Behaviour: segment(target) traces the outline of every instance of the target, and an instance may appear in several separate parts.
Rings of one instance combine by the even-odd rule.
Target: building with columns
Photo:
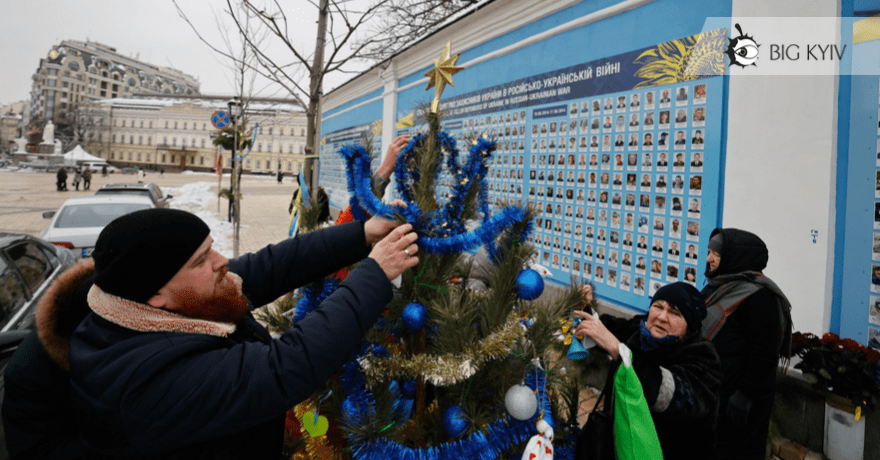
[[[219,148],[212,144],[218,132],[211,122],[212,115],[219,110],[227,110],[228,96],[216,97],[203,96],[183,97],[141,96],[125,98],[103,99],[95,102],[89,107],[97,127],[87,134],[88,141],[82,146],[91,153],[106,159],[118,167],[138,167],[150,170],[178,171],[182,170],[213,171]],[[243,159],[244,172],[273,174],[279,171],[289,175],[297,172],[304,156],[306,119],[301,107],[289,100],[267,99],[254,99],[249,102],[245,114],[247,130],[253,135],[254,126],[258,129],[252,148]],[[232,166],[229,154],[221,151],[224,169]]]

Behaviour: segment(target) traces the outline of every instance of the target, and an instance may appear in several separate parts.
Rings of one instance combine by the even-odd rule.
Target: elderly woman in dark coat
[[[619,359],[619,345],[623,342],[632,352],[634,369],[642,386],[647,403],[650,409],[665,459],[715,459],[715,429],[721,374],[720,360],[711,343],[700,336],[701,322],[706,315],[706,308],[699,291],[687,283],[677,282],[660,288],[654,295],[647,315],[640,315],[628,320],[603,314],[598,320],[585,312],[574,312],[582,319],[575,332],[576,336],[588,335],[615,359]]]

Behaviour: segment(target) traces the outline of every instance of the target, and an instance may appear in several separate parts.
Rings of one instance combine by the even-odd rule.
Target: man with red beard
[[[231,261],[211,248],[210,230],[200,218],[181,210],[149,209],[118,218],[103,229],[94,249],[95,278],[87,300],[92,311],[75,331],[70,343],[70,376],[81,435],[87,458],[158,458],[165,459],[280,458],[285,412],[317,390],[360,347],[363,335],[374,324],[392,296],[390,280],[418,263],[416,237],[409,226],[374,217],[365,223],[357,221],[301,235]],[[274,340],[248,311],[355,262],[360,262],[332,294],[291,329]]]

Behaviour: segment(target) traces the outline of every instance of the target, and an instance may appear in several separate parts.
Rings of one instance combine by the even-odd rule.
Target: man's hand
[[[401,225],[399,221],[390,220],[376,216],[372,216],[364,225],[364,230],[366,243],[370,244],[378,242],[384,238],[394,229]],[[400,200],[395,200],[390,204],[393,206],[405,207],[405,203]]]
[[[410,136],[406,135],[401,135],[394,139],[390,145],[386,154],[382,162],[375,173],[384,180],[388,180],[393,172],[396,163],[397,157],[402,148],[407,145],[410,140]]]
[[[369,257],[375,260],[384,271],[389,280],[396,278],[404,271],[415,266],[419,263],[419,258],[415,255],[418,250],[418,246],[414,243],[417,238],[417,234],[411,231],[413,225],[406,223],[398,227],[377,243],[369,255]]]

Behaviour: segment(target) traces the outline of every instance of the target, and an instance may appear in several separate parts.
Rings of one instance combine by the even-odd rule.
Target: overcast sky
[[[6,19],[0,30],[0,106],[28,98],[33,75],[37,69],[40,59],[46,57],[52,46],[64,40],[95,41],[116,48],[118,53],[158,66],[170,66],[195,77],[200,81],[202,94],[233,94],[233,75],[227,64],[214,55],[179,15],[171,0],[137,1],[102,0],[6,0],[3,5]],[[291,5],[287,12],[291,30],[298,34],[297,41],[310,51],[314,49],[316,12],[307,0],[290,0],[282,4]],[[221,0],[178,0],[191,20],[204,36],[212,40],[219,40],[214,11],[220,13],[226,2]],[[270,88],[263,94],[278,97],[289,96],[282,90]],[[325,85],[325,92],[342,80],[337,79]],[[267,82],[257,86],[265,87]]]

